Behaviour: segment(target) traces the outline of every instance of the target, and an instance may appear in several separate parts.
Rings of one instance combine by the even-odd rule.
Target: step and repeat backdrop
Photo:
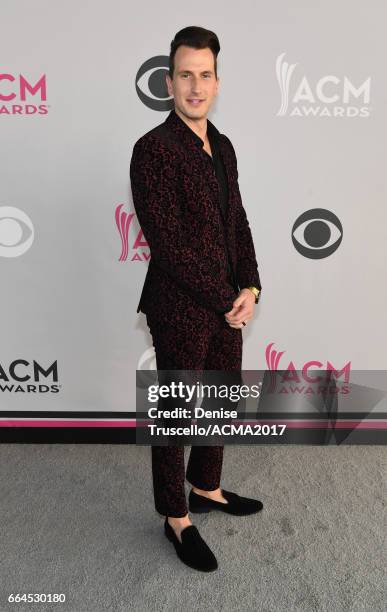
[[[370,10],[360,3],[326,3],[318,8],[305,0],[290,4],[285,2],[228,4],[218,1],[187,7],[174,0],[167,7],[156,2],[137,3],[120,1],[2,2],[2,34],[0,38],[0,266],[1,274],[0,427],[130,426],[136,410],[136,370],[156,368],[154,350],[144,314],[136,311],[151,253],[133,209],[128,168],[135,141],[166,118],[173,106],[165,85],[170,43],[178,29],[197,24],[217,32],[222,47],[217,61],[221,87],[209,118],[233,143],[238,158],[239,184],[254,240],[263,290],[254,318],[244,331],[243,369],[297,369],[306,375],[317,368],[336,370],[345,382],[354,370],[382,370],[387,368],[386,283],[386,156],[387,100],[385,20],[387,9],[379,2]]]

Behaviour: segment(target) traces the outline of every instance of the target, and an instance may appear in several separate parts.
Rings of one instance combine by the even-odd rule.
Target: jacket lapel
[[[231,160],[227,146],[221,137],[221,133],[211,121],[207,118],[207,129],[215,139],[218,150],[224,165],[226,177],[228,185],[228,203],[226,217],[219,201],[219,188],[218,181],[214,172],[209,172],[209,186],[218,204],[218,208],[226,228],[229,228],[232,208],[233,195],[232,182],[233,169]],[[203,141],[177,114],[173,108],[165,120],[166,124],[188,148],[195,149],[195,147],[200,149],[199,153],[202,155],[207,155],[203,148]],[[209,159],[207,163],[212,163]]]
[[[227,150],[223,140],[219,137],[218,144],[219,152],[223,162],[226,177],[228,186],[228,201],[227,212],[225,220],[226,226],[229,227],[230,223],[230,217],[232,209],[233,196],[232,179],[232,170],[231,161]]]

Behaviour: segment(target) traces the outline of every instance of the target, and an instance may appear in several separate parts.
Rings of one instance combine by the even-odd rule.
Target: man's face
[[[214,63],[214,56],[210,48],[200,49],[196,49],[181,45],[177,50],[175,56],[175,63],[173,80],[167,75],[167,85],[169,95],[174,97],[175,108],[192,120],[206,118],[214,99],[218,92],[219,80],[215,78]]]

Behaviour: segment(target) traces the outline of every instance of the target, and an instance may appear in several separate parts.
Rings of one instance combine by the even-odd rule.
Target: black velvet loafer
[[[181,538],[182,542],[180,542],[174,530],[168,522],[168,517],[166,517],[164,527],[166,536],[173,544],[175,548],[177,556],[187,565],[192,568],[201,571],[208,572],[216,570],[218,566],[217,560],[211,550],[201,536],[196,526],[192,525],[184,528],[181,533]]]
[[[193,513],[206,513],[215,510],[220,510],[226,513],[239,516],[243,516],[253,514],[259,512],[263,507],[262,501],[240,496],[235,493],[222,489],[221,490],[223,496],[229,503],[218,502],[197,494],[191,489],[189,496],[189,511]]]

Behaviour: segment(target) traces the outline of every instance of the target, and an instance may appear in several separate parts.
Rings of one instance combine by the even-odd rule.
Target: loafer
[[[243,516],[253,514],[259,512],[264,507],[261,501],[255,499],[239,496],[238,494],[222,489],[221,489],[223,497],[229,502],[225,503],[212,500],[196,493],[191,489],[189,496],[189,511],[193,513],[206,513],[216,509],[232,515]]]
[[[174,530],[168,522],[166,516],[164,528],[166,537],[173,543],[177,555],[183,563],[192,568],[201,571],[208,572],[216,570],[218,567],[217,559],[211,550],[201,536],[196,526],[192,525],[184,528],[181,533],[181,538],[182,542],[180,542]]]

